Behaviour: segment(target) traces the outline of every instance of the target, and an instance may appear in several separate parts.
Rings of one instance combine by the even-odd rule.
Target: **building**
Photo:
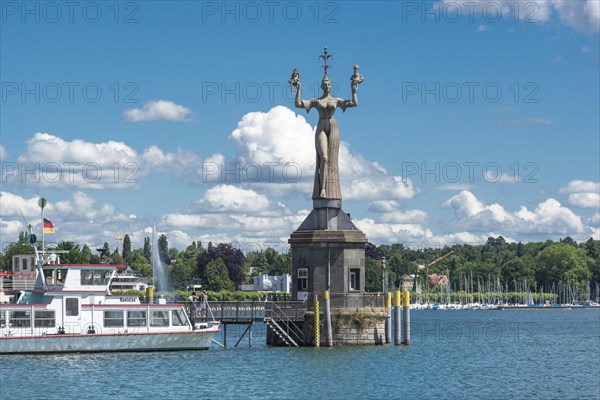
[[[291,293],[292,280],[290,274],[283,274],[285,275],[277,276],[259,275],[253,277],[253,285],[241,285],[240,289],[246,291],[265,291],[274,292]]]

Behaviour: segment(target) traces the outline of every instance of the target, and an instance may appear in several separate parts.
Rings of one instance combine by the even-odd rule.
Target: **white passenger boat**
[[[13,353],[109,352],[122,351],[200,350],[209,348],[214,334],[219,331],[219,323],[215,322],[193,325],[182,304],[153,304],[141,303],[136,295],[112,294],[110,290],[111,280],[122,265],[100,264],[44,264],[37,266],[37,277],[34,289],[22,290],[16,304],[0,304],[0,354]]]

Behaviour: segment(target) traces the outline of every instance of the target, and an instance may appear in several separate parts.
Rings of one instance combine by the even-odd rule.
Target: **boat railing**
[[[0,274],[0,291],[9,292],[21,291],[30,290],[34,289],[36,280],[36,274]]]

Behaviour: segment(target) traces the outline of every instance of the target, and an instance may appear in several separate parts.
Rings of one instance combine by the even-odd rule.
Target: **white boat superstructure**
[[[189,318],[182,304],[153,304],[141,303],[137,295],[113,294],[109,291],[111,280],[123,265],[97,264],[46,264],[38,266],[37,280],[33,289],[22,291],[16,304],[0,304],[0,353],[86,352],[128,351],[189,350],[209,349],[214,333],[219,332],[219,322],[212,322],[195,326]]]

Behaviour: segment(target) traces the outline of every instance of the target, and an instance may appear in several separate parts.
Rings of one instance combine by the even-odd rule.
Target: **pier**
[[[245,329],[235,343],[234,347],[238,347],[243,339],[247,337],[249,347],[252,347],[252,329],[255,322],[265,322],[269,329],[275,332],[279,332],[280,337],[285,341],[287,337],[293,337],[288,345],[299,345],[297,341],[301,339],[301,331],[297,329],[296,322],[304,321],[307,309],[306,302],[281,300],[283,301],[208,301],[208,307],[202,308],[200,303],[186,303],[186,309],[192,322],[204,322],[212,320],[219,320],[223,327],[223,343],[215,343],[223,348],[227,348],[227,331],[228,325],[246,325]]]

